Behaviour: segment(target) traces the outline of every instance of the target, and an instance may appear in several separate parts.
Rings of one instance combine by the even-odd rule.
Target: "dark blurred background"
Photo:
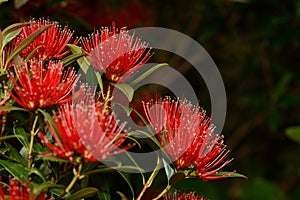
[[[110,26],[113,20],[119,28],[125,26],[129,28],[148,26],[163,27],[179,31],[195,39],[206,49],[217,65],[224,81],[227,95],[227,116],[223,133],[225,137],[225,142],[231,151],[231,156],[236,159],[226,169],[231,170],[235,169],[249,178],[247,179],[228,179],[211,182],[202,182],[198,180],[188,180],[178,183],[175,187],[179,188],[183,187],[193,189],[204,194],[212,199],[240,199],[245,200],[262,199],[266,200],[283,199],[300,199],[300,144],[286,136],[286,129],[292,126],[300,125],[300,64],[299,60],[300,56],[300,1],[296,0],[277,1],[263,0],[195,0],[191,1],[169,0],[156,1],[152,0],[139,1],[133,0],[94,1],[90,0],[80,1],[34,0],[12,0],[0,5],[0,28],[2,29],[14,22],[36,18],[43,17],[58,21],[63,24],[68,23],[69,27],[74,30],[77,35],[87,35],[97,28],[104,26]],[[183,64],[177,59],[170,59],[171,65],[183,73],[195,83],[202,77],[193,76],[190,70],[182,69]],[[209,102],[207,91],[199,92],[199,96],[204,108],[209,110]],[[166,54],[154,55],[154,59],[168,62],[170,57]]]

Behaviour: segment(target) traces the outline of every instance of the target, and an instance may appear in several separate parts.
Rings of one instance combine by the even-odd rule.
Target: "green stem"
[[[168,192],[171,187],[171,185],[168,185],[158,196],[153,199],[153,200],[157,200],[161,198],[166,192]]]
[[[82,163],[80,163],[80,164],[77,171],[76,172],[75,165],[73,169],[74,176],[72,180],[68,186],[65,190],[65,193],[68,193],[72,188],[78,179],[79,179],[82,168]]]
[[[143,188],[136,200],[140,200],[144,194],[146,190],[146,189],[150,187],[154,179],[158,173],[159,171],[160,166],[161,168],[161,161],[159,157],[158,156],[157,165],[156,167],[149,178],[146,183],[145,183]]]
[[[32,152],[34,140],[34,136],[36,135],[35,129],[38,119],[38,115],[36,115],[34,120],[32,128],[30,134],[30,143],[28,153],[28,169],[30,168],[32,159]]]

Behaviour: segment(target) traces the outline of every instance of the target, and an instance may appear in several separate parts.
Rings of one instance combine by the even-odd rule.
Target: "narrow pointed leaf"
[[[29,146],[29,144],[28,135],[23,128],[16,128],[14,132],[14,133],[17,137],[20,143],[27,149],[29,149],[30,144]]]
[[[0,165],[2,165],[5,169],[6,170],[14,177],[18,178],[19,182],[21,180],[25,181],[28,180],[29,174],[28,176],[28,172],[26,168],[20,164],[13,162],[6,161],[4,160],[0,160]]]
[[[162,64],[158,64],[154,66],[147,71],[143,74],[141,75],[129,84],[133,86],[134,85],[138,83],[144,79],[155,71],[161,67],[166,67],[170,66],[166,63],[160,63]]]
[[[46,182],[46,179],[42,172],[38,169],[34,167],[32,167],[31,169],[30,167],[29,174],[29,175],[34,174],[35,174],[41,178],[43,182]]]
[[[244,175],[239,173],[233,172],[235,173],[224,171],[220,172],[218,172],[214,175],[217,176],[223,176],[227,174],[231,174],[230,175],[225,177],[234,178],[246,178],[246,179],[248,178]]]
[[[162,160],[163,164],[166,176],[167,176],[167,180],[170,181],[171,177],[175,174],[175,170],[163,159]]]
[[[9,57],[8,57],[6,62],[5,65],[6,67],[10,61],[23,50],[32,42],[42,33],[48,28],[52,26],[51,24],[49,25],[47,25],[39,29],[32,33],[25,39],[20,43],[18,47],[16,47]]]
[[[64,66],[68,66],[69,65],[73,62],[82,57],[84,55],[81,53],[75,53],[71,55],[68,55],[70,56],[64,58],[63,60],[62,58],[62,62],[64,63]]]
[[[132,101],[134,94],[134,90],[130,85],[123,83],[119,83],[115,84],[111,84],[120,90],[127,98],[129,101],[130,102]]]
[[[5,28],[2,32],[3,37],[6,37],[9,33],[19,29],[31,23],[29,22],[25,22],[21,23],[16,23],[9,26]]]
[[[87,188],[85,188],[78,191],[68,197],[67,200],[77,200],[86,198],[94,196],[98,191],[98,189],[97,188],[89,187]]]
[[[7,36],[6,34],[4,38],[3,36],[2,47],[1,51],[2,51],[6,44],[7,44],[11,41],[21,32],[22,28],[18,28],[20,29],[17,29],[8,33]]]
[[[286,129],[286,134],[289,138],[295,142],[299,143],[300,145],[300,126],[293,126],[295,127],[290,127]]]
[[[80,57],[82,58],[77,59],[77,62],[82,70],[86,75],[87,72],[89,67],[89,63],[86,59],[85,57]],[[82,51],[81,47],[71,44],[67,44],[66,46],[68,46],[72,52],[73,54],[77,54],[81,53],[79,54],[83,55],[83,51]]]
[[[15,148],[8,144],[7,145],[9,148],[9,155],[12,160],[24,166],[25,167],[27,166],[27,162]]]
[[[126,174],[120,171],[117,171],[122,177],[126,182],[132,194],[133,199],[135,199],[134,196],[134,190],[132,185],[129,179]]]

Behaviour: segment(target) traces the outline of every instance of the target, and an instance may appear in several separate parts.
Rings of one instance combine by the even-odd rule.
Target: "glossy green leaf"
[[[44,160],[47,160],[55,162],[62,162],[67,163],[70,161],[65,159],[64,159],[56,157],[57,156],[51,155],[45,155],[42,154],[38,155],[38,158],[40,158]]]
[[[15,128],[14,134],[16,135],[20,143],[27,149],[29,149],[29,144],[28,135],[23,128]]]
[[[0,137],[0,141],[2,141],[14,138],[19,138],[23,136],[15,135],[8,135]]]
[[[68,56],[63,59],[62,60],[63,64],[64,62],[64,66],[68,66],[69,65],[75,61],[83,56],[83,54],[81,53],[75,53],[73,54]]]
[[[66,186],[65,185],[55,184],[49,182],[45,182],[40,184],[37,184],[33,182],[31,183],[33,186],[33,190],[32,192],[37,196],[43,191],[47,191],[50,187],[53,191],[54,190],[56,189],[60,191],[54,194],[61,195],[59,194],[63,193],[65,187],[66,189]]]
[[[90,65],[88,61],[87,61],[85,57],[82,57],[77,59],[77,63],[78,63],[82,71],[86,74]],[[83,51],[82,51],[81,47],[71,44],[68,44],[65,46],[69,47],[73,54],[79,54],[83,55]]]
[[[36,52],[36,51],[42,47],[44,46],[42,45],[40,45],[37,47],[31,52],[30,53],[25,60],[25,62],[28,62]]]
[[[10,61],[24,49],[32,42],[42,33],[48,28],[52,26],[53,25],[47,25],[45,26],[41,28],[40,28],[34,32],[32,33],[17,46],[9,56],[6,61],[5,66],[7,66]]]
[[[227,174],[231,174],[229,176],[225,176],[226,179],[226,177],[231,178],[246,178],[246,179],[248,178],[244,175],[239,173],[233,172],[235,173],[224,171],[220,171],[222,172],[218,172],[214,175],[217,176],[223,176]]]
[[[14,177],[18,178],[18,180],[22,180],[24,181],[28,180],[28,176],[29,177],[27,168],[20,164],[13,162],[6,161],[4,160],[0,160],[0,165],[2,165],[5,169],[7,171]]]
[[[166,67],[170,66],[166,63],[160,63],[162,64],[158,64],[154,66],[147,71],[143,74],[141,75],[129,84],[133,86],[134,85],[138,83],[144,79],[155,71],[161,67]]]
[[[34,174],[35,174],[41,178],[43,182],[46,182],[46,179],[43,173],[38,169],[34,167],[31,167],[29,171],[29,175]]]
[[[27,159],[24,159],[20,153],[13,147],[11,145],[7,144],[7,145],[9,148],[9,157],[14,161],[24,166],[25,168],[27,165]]]
[[[2,32],[3,38],[7,37],[8,34],[21,28],[31,23],[29,22],[25,22],[21,23],[16,23],[9,26],[5,28]]]
[[[8,33],[7,35],[3,36],[2,44],[2,48],[1,51],[3,51],[3,49],[6,45],[7,44],[11,41],[21,32],[22,28],[21,26],[20,28],[15,30]]]
[[[289,138],[295,142],[296,142],[300,144],[300,126],[292,126],[294,127],[290,127],[286,129],[286,134]]]
[[[97,195],[95,194],[99,191],[98,190],[97,188],[89,187],[88,188],[84,188],[76,192],[68,197],[67,200],[77,200],[91,197],[95,195]]]
[[[118,89],[126,96],[130,103],[132,101],[134,94],[134,90],[130,85],[123,83],[119,83],[115,84],[111,84]]]

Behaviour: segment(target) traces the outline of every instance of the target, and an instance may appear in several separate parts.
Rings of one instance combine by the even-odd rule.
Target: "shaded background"
[[[186,180],[176,185],[177,189],[183,187],[193,189],[204,194],[211,199],[262,199],[266,200],[283,199],[300,199],[300,145],[288,138],[285,133],[287,127],[300,125],[300,61],[300,1],[296,0],[279,1],[257,0],[219,0],[183,1],[177,0],[169,1],[165,0],[159,1],[150,0],[142,1],[133,0],[125,1],[118,0],[108,1],[78,1],[36,0],[23,1],[17,0],[4,3],[0,6],[0,28],[2,29],[14,22],[22,20],[27,20],[31,17],[48,17],[52,20],[56,20],[63,24],[68,23],[69,27],[74,30],[77,35],[87,35],[93,31],[95,27],[110,26],[113,20],[119,28],[125,26],[129,28],[148,26],[158,26],[176,30],[188,35],[198,41],[209,53],[218,67],[223,78],[226,89],[228,105],[227,116],[223,133],[225,137],[225,142],[231,151],[231,156],[236,159],[226,169],[230,170],[234,169],[247,176],[248,180],[238,179],[228,179],[204,183],[199,180]],[[197,91],[203,107],[208,110],[210,104],[206,88],[201,87],[201,77],[196,75],[188,65],[181,60],[165,52],[155,54],[152,60],[166,62],[183,73],[192,83]]]

